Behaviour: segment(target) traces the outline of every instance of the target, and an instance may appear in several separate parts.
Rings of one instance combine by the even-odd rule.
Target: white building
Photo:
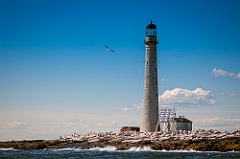
[[[183,116],[179,116],[179,118],[176,118],[174,119],[176,123],[176,130],[181,130],[192,131],[192,121],[191,121],[187,119]]]
[[[172,131],[182,130],[191,131],[192,129],[192,121],[191,121],[187,119],[183,116],[179,116],[179,118],[176,117],[176,109],[161,109],[160,111],[159,120],[160,130],[165,132]]]

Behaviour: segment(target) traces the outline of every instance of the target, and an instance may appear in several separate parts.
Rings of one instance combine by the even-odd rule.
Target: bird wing
[[[111,49],[111,48],[106,45],[103,45],[109,50],[107,51],[115,52],[115,51]]]
[[[103,45],[107,48],[110,49],[107,45]]]

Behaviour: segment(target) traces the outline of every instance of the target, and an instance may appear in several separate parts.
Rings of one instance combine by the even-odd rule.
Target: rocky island
[[[209,151],[219,151],[223,152],[230,151],[240,151],[240,130],[232,132],[222,132],[215,130],[204,130],[184,131],[180,131],[170,132],[138,132],[130,131],[117,133],[113,132],[99,133],[77,134],[75,133],[71,135],[65,136],[58,139],[50,140],[32,140],[14,141],[10,141],[0,142],[0,148],[6,148],[23,149],[27,150],[32,149],[58,149],[65,148],[88,149],[98,147],[114,146],[118,150],[127,150],[133,147],[142,147],[147,146],[154,150],[186,150]]]

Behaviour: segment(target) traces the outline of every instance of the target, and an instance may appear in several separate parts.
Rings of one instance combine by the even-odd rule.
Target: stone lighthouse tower
[[[159,111],[158,106],[158,87],[157,66],[157,43],[158,45],[157,36],[157,30],[156,25],[152,24],[152,21],[147,25],[146,30],[146,38],[144,43],[146,44],[145,66],[144,83],[144,95],[143,110],[143,114],[141,131],[144,132],[153,132],[158,130],[159,129],[158,118]]]

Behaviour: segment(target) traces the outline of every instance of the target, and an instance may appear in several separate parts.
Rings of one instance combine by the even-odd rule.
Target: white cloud
[[[164,106],[171,106],[169,105],[178,106],[182,106],[201,105],[212,105],[216,104],[216,100],[212,94],[211,91],[204,90],[201,88],[197,88],[194,90],[189,90],[181,88],[176,88],[172,90],[166,90],[161,96],[160,94],[158,98],[159,100],[159,105]],[[120,109],[123,111],[128,111],[139,110],[143,108],[143,103],[138,103],[140,104],[136,104],[131,107],[127,107]]]
[[[114,119],[114,121],[112,121],[111,120],[110,125],[117,125],[117,123]]]
[[[140,104],[135,104],[131,107],[127,107],[120,109],[123,111],[129,111],[138,110],[142,109],[143,105],[143,103],[138,103]]]
[[[176,88],[172,90],[166,90],[163,94],[159,96],[159,102],[161,106],[169,105],[180,106],[200,105],[212,105],[216,104],[216,101],[211,92],[212,91],[208,91],[201,89],[203,88],[197,88],[194,90],[189,90],[180,88]]]
[[[212,71],[214,76],[217,77],[222,77],[220,76],[224,77],[228,77],[238,79],[240,79],[240,72],[237,74],[231,72],[225,71],[222,69],[213,68]]]
[[[167,78],[162,78],[161,77],[160,82],[166,82],[167,80]]]
[[[27,128],[27,123],[19,121],[11,121],[13,122],[9,122],[5,123],[6,128],[13,129],[23,129]]]
[[[214,129],[222,131],[232,131],[236,130],[240,128],[240,118],[232,118],[228,119],[220,117],[213,117],[215,118],[210,118],[200,119],[193,122],[194,125],[194,129]]]
[[[236,79],[240,79],[240,72],[236,75]]]
[[[213,74],[216,78],[217,77],[221,76],[226,77],[230,76],[230,73],[221,69],[214,68],[212,71],[213,71]]]
[[[141,116],[136,113],[115,112],[109,113],[99,113],[84,114],[78,111],[72,112],[46,111],[12,111],[4,110],[0,108],[0,141],[16,140],[37,139],[54,139],[60,136],[68,135],[74,133],[82,134],[90,132],[107,132],[112,131],[119,132],[121,127],[125,125],[140,125],[141,120]],[[9,125],[20,125],[22,124],[10,124],[12,121],[18,121],[23,123],[27,128],[18,130],[18,131]],[[140,111],[137,112],[140,113]]]
[[[237,91],[234,91],[230,92],[224,92],[220,93],[223,95],[230,96],[238,96],[238,92]]]
[[[105,125],[101,122],[99,122],[98,121],[97,126],[102,127]]]
[[[132,109],[133,108],[126,107],[121,109],[123,111],[131,111]]]

